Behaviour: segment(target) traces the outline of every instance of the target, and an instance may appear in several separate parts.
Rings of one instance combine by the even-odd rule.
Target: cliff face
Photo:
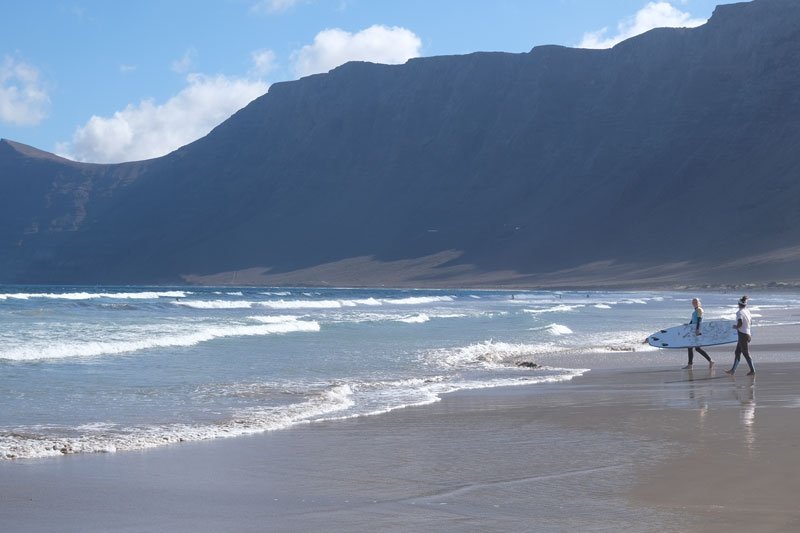
[[[224,282],[234,276],[202,277],[248,269],[252,282],[422,285],[658,283],[759,281],[800,277],[800,27],[800,1],[758,0],[718,7],[709,23],[696,29],[657,29],[603,51],[538,46],[526,54],[483,53],[412,60],[400,67],[351,62],[326,74],[278,84],[202,139],[160,159],[119,165],[80,165],[9,142],[0,143],[0,281],[13,282],[172,282],[185,280]]]

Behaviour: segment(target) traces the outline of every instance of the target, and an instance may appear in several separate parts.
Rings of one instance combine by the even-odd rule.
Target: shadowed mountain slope
[[[115,165],[78,164],[8,141],[0,142],[0,282],[167,283],[171,282],[374,285],[622,285],[759,282],[800,278],[800,1],[760,0],[718,7],[706,25],[692,29],[657,29],[603,51],[540,46],[525,54],[488,53],[415,59],[398,66],[350,63],[325,74],[279,84],[199,140],[159,159]]]

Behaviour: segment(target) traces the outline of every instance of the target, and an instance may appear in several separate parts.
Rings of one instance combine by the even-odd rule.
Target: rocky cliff
[[[706,25],[692,29],[656,29],[604,51],[545,46],[524,54],[488,53],[415,59],[401,66],[349,63],[324,74],[279,84],[201,139],[160,159],[115,165],[81,165],[8,141],[0,142],[0,282],[173,283],[177,282],[370,285],[516,285],[545,286],[718,284],[800,279],[800,1],[757,0],[718,7]]]

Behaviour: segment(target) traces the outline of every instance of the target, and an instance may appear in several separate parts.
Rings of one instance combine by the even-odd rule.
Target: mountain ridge
[[[491,52],[414,59],[401,66],[351,62],[326,73],[277,84],[201,139],[158,159],[114,165],[85,165],[0,150],[0,176],[27,176],[27,197],[18,180],[0,179],[4,215],[0,214],[0,280],[18,282],[218,282],[246,277],[249,283],[422,286],[597,285],[759,282],[800,278],[800,214],[792,199],[800,197],[795,151],[800,143],[800,7],[788,0],[760,0],[717,7],[707,25],[691,29],[656,29],[601,51],[542,45],[522,54]]]

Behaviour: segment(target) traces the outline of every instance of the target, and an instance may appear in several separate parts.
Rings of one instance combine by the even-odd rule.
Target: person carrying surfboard
[[[735,356],[733,365],[731,369],[726,371],[727,374],[732,375],[734,374],[740,362],[740,356],[744,355],[746,361],[751,371],[746,375],[751,376],[755,375],[755,369],[749,351],[749,344],[751,340],[751,316],[750,311],[746,308],[748,301],[748,296],[743,296],[738,303],[739,308],[736,314],[737,323],[733,327],[738,331],[738,339],[735,351]]]
[[[695,324],[695,335],[702,335],[700,327],[703,317],[703,311],[700,300],[697,298],[692,298],[692,305],[694,309],[691,317],[690,324]],[[696,349],[709,363],[709,368],[713,367],[715,363],[710,357],[700,346],[695,348],[691,347],[688,348],[688,364],[682,369],[693,369],[693,364],[694,350]]]

